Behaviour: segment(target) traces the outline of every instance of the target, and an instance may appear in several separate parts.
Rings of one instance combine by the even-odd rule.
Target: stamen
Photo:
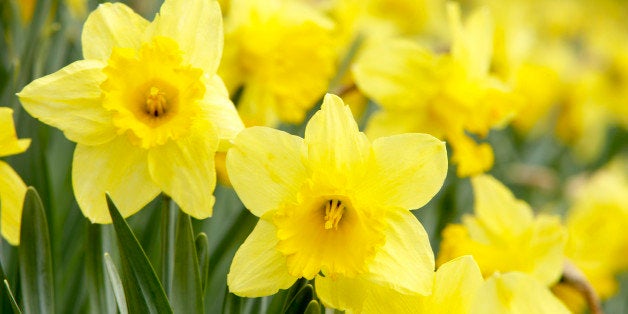
[[[146,99],[146,105],[145,109],[146,113],[155,117],[158,117],[162,115],[166,112],[167,101],[165,97],[165,93],[160,90],[156,87],[151,87],[149,94]]]
[[[340,201],[335,199],[327,202],[325,208],[325,229],[328,230],[332,228],[332,227],[337,230],[339,221],[341,220],[345,208],[344,204]]]

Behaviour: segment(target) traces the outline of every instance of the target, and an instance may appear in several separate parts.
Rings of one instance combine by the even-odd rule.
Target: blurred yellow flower
[[[196,218],[205,218],[211,215],[214,198],[212,194],[215,184],[214,156],[217,150],[226,151],[230,141],[243,126],[221,80],[216,74],[222,50],[222,20],[218,4],[214,1],[196,1],[166,0],[153,22],[146,21],[125,5],[106,3],[90,14],[83,28],[82,40],[84,60],[77,61],[52,74],[34,81],[24,88],[18,95],[25,109],[36,118],[63,131],[66,137],[77,143],[73,158],[72,181],[77,201],[84,214],[94,223],[110,223],[104,195],[108,191],[125,217],[138,211],[162,191],[170,195],[183,211]]]
[[[0,217],[2,236],[12,245],[19,245],[20,239],[20,234],[21,216],[24,198],[26,191],[26,186],[18,174],[6,163],[0,160],[0,207],[1,217]],[[5,107],[0,107],[0,157],[23,153],[30,146],[30,139],[18,139],[15,131],[13,119],[13,110]]]
[[[382,107],[381,111],[375,113],[367,127],[367,135],[375,137],[406,132],[424,132],[447,140],[453,147],[452,161],[458,164],[458,176],[468,176],[484,172],[493,166],[493,152],[488,144],[477,144],[467,133],[483,137],[493,128],[503,126],[515,112],[516,99],[505,85],[489,74],[492,44],[492,24],[487,10],[476,10],[463,26],[460,20],[459,6],[450,2],[448,9],[453,40],[450,54],[438,55],[410,40],[399,39],[371,42],[359,56],[353,69],[357,85],[366,95]]]
[[[558,216],[540,214],[535,217],[529,205],[522,201],[515,199],[511,192],[497,180],[487,175],[472,177],[475,203],[474,216],[466,215],[462,218],[463,224],[453,224],[446,227],[443,232],[443,238],[437,262],[439,265],[456,257],[469,254],[476,259],[484,276],[488,277],[496,272],[520,271],[529,274],[548,287],[559,279],[562,272],[566,234]]]
[[[230,6],[230,12],[225,21],[225,54],[220,69],[220,75],[224,78],[230,93],[234,94],[241,86],[242,90],[238,102],[238,110],[247,126],[262,125],[273,126],[280,122],[297,124],[303,121],[308,110],[313,107],[326,91],[335,70],[336,57],[332,43],[333,22],[315,9],[297,1],[287,0],[258,1],[252,0],[232,0]]]
[[[618,289],[618,283],[615,277],[620,272],[628,269],[628,237],[624,231],[628,223],[628,161],[617,160],[596,173],[581,186],[577,187],[573,192],[575,196],[573,204],[569,210],[566,223],[569,237],[565,250],[565,254],[571,261],[585,276],[601,299],[607,299],[616,293]],[[584,310],[577,304],[585,304],[578,301],[581,296],[569,297],[569,293],[563,290],[568,288],[562,286],[560,294],[573,309],[579,311]]]
[[[238,195],[248,209],[260,219],[256,227],[236,253],[228,277],[229,290],[238,295],[250,297],[269,295],[289,287],[299,278],[315,279],[317,294],[324,303],[341,309],[359,311],[367,295],[383,286],[406,295],[431,294],[434,266],[433,255],[426,232],[409,210],[425,205],[441,187],[447,171],[446,149],[443,143],[431,136],[423,134],[406,134],[379,138],[372,143],[359,131],[350,111],[337,96],[327,94],[321,108],[308,123],[304,139],[265,127],[247,128],[238,135],[227,155],[227,167],[231,181]]]

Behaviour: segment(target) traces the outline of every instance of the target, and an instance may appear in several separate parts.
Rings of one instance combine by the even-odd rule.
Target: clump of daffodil
[[[26,191],[26,186],[18,174],[6,163],[0,160],[0,210],[1,214],[0,221],[0,228],[2,232],[2,236],[12,245],[19,245],[20,239],[20,234],[21,216],[24,198]],[[15,131],[12,113],[12,109],[4,107],[0,107],[0,157],[23,153],[30,146],[30,139],[18,139]]]
[[[374,114],[367,127],[367,134],[374,137],[405,132],[425,132],[447,140],[453,149],[452,161],[458,165],[458,176],[468,176],[484,172],[493,166],[493,153],[491,148],[487,143],[477,144],[468,133],[483,137],[492,129],[503,125],[515,112],[515,99],[507,86],[489,73],[492,47],[492,24],[487,10],[475,10],[463,26],[458,5],[450,2],[447,8],[453,40],[450,54],[439,54],[413,41],[405,39],[394,39],[373,42],[364,48],[352,70],[359,89],[381,106],[382,110]]]
[[[584,275],[601,299],[607,299],[616,293],[618,289],[618,283],[615,276],[619,273],[628,269],[628,238],[625,234],[625,229],[628,224],[628,175],[628,161],[616,160],[612,164],[597,172],[582,185],[575,188],[573,204],[569,210],[566,222],[569,238],[565,250],[565,255]],[[581,297],[579,293],[568,293],[569,286],[561,285],[553,290],[578,313],[584,309],[577,305],[585,302],[577,302]]]
[[[443,232],[443,237],[437,263],[441,264],[456,257],[469,254],[473,256],[478,263],[483,274],[486,278],[496,272],[520,271],[531,275],[548,287],[559,279],[563,269],[564,249],[567,238],[559,216],[540,214],[535,217],[528,204],[515,198],[509,190],[493,177],[486,175],[481,175],[471,178],[475,199],[474,215],[463,215],[462,224],[448,225]]]
[[[225,55],[220,68],[220,73],[232,94],[242,87],[238,103],[238,111],[247,125],[264,125],[273,126],[280,122],[297,124],[303,121],[307,112],[324,94],[335,71],[336,58],[332,42],[334,23],[318,11],[304,3],[287,0],[258,1],[252,0],[231,0],[230,12],[225,21]]]
[[[153,22],[147,21],[121,3],[102,3],[87,19],[83,28],[82,39],[84,60],[76,61],[57,72],[34,81],[24,88],[18,95],[25,109],[39,120],[62,130],[67,138],[77,143],[73,158],[72,179],[76,199],[85,216],[95,223],[109,223],[110,219],[105,202],[105,192],[109,192],[125,217],[138,211],[162,191],[171,196],[183,211],[197,218],[205,218],[211,215],[214,198],[212,194],[215,184],[214,154],[227,149],[228,143],[243,126],[221,80],[216,74],[222,51],[222,17],[216,1],[196,1],[166,0]]]
[[[308,122],[303,139],[265,126],[244,129],[234,140],[234,146],[227,152],[227,167],[233,187],[247,208],[260,219],[256,227],[236,253],[228,277],[229,291],[241,296],[253,297],[268,295],[289,287],[299,278],[315,279],[315,287],[325,286],[317,293],[322,300],[338,300],[339,308],[358,311],[364,298],[371,290],[386,287],[404,294],[431,294],[434,262],[426,231],[409,210],[424,206],[440,188],[446,175],[447,163],[444,143],[427,134],[406,134],[379,138],[371,143],[365,135],[359,131],[350,111],[338,96],[327,94],[320,109]]]

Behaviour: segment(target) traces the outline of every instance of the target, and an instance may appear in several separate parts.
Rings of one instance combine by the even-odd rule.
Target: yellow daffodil
[[[359,131],[350,111],[338,96],[327,94],[320,109],[307,124],[304,139],[265,127],[247,128],[239,134],[227,154],[227,167],[234,189],[247,208],[261,220],[236,253],[228,277],[229,290],[238,295],[251,297],[268,295],[289,287],[300,277],[314,279],[318,295],[342,309],[359,310],[369,290],[385,287],[404,294],[427,294],[431,292],[434,266],[433,256],[425,230],[409,210],[424,206],[440,188],[446,175],[447,163],[444,143],[426,134],[406,134],[379,138],[372,143]]]
[[[451,2],[448,9],[453,40],[450,54],[440,55],[406,38],[371,42],[359,56],[353,69],[357,85],[366,95],[380,105],[382,110],[375,113],[367,127],[367,135],[376,137],[405,132],[425,132],[446,140],[452,145],[453,151],[452,161],[458,164],[458,176],[468,176],[484,172],[493,166],[493,153],[489,144],[477,144],[467,133],[483,137],[493,128],[501,127],[514,113],[516,100],[505,84],[489,74],[492,44],[492,24],[487,10],[476,10],[463,26],[460,20],[459,7]]]
[[[197,218],[205,218],[211,215],[214,198],[212,194],[215,184],[214,156],[217,150],[226,150],[230,141],[243,126],[221,80],[216,74],[222,50],[222,20],[218,3],[214,1],[200,1],[166,0],[153,22],[148,22],[121,3],[104,3],[88,16],[83,29],[82,39],[84,60],[77,61],[52,74],[34,81],[24,88],[18,95],[25,109],[39,120],[62,130],[67,138],[77,143],[73,158],[72,181],[77,201],[85,216],[95,223],[109,223],[110,219],[105,202],[105,192],[109,192],[124,216],[133,215],[162,191],[171,196],[185,213]]]
[[[275,126],[278,122],[301,123],[304,119],[306,114],[324,94],[335,71],[336,58],[332,42],[333,22],[313,8],[297,1],[285,0],[258,1],[253,0],[232,0],[230,7],[230,13],[225,22],[225,55],[219,71],[233,95],[241,86],[242,92],[238,101],[238,111],[247,125],[262,125]]]
[[[471,311],[478,314],[489,313],[530,314],[530,313],[541,314],[568,314],[570,312],[561,301],[552,294],[550,290],[535,278],[526,273],[518,272],[509,272],[503,274],[497,273],[493,274],[482,286],[477,293]]]
[[[24,198],[26,191],[26,186],[18,174],[6,163],[0,160],[0,204],[1,208],[0,227],[3,236],[11,245],[19,245],[20,239],[20,234],[21,216]],[[3,157],[20,153],[25,151],[30,146],[30,139],[18,139],[15,131],[12,113],[12,109],[4,107],[0,107],[0,157]]]
[[[483,275],[487,277],[496,272],[520,271],[531,275],[547,286],[557,282],[562,272],[566,234],[559,217],[545,214],[540,214],[535,217],[529,205],[522,201],[514,198],[511,192],[497,180],[487,175],[481,175],[472,178],[475,203],[475,216],[467,215],[463,216],[463,225],[455,224],[447,226],[443,232],[443,238],[437,263],[441,264],[455,257],[470,254],[477,260]]]
[[[569,210],[566,223],[569,236],[565,251],[567,257],[584,275],[601,299],[606,299],[615,294],[619,288],[615,275],[628,269],[628,238],[625,234],[625,230],[628,220],[628,162],[617,159],[615,162],[596,173],[582,185],[576,188],[573,192],[575,196],[573,204]],[[558,293],[574,310],[579,312],[584,309],[577,304],[585,304],[577,301],[582,297],[578,294],[573,297],[569,297],[569,292],[563,291],[569,287],[557,287]]]

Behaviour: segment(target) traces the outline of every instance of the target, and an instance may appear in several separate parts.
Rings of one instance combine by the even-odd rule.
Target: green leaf
[[[20,309],[10,288],[10,286],[1,263],[0,264],[0,280],[3,282],[0,285],[0,295],[2,298],[2,302],[10,304],[11,306],[12,313],[16,313],[20,314],[22,313]]]
[[[191,222],[189,215],[183,213],[179,213],[178,217],[175,246],[174,273],[172,284],[173,286],[171,298],[174,310],[178,313],[203,313],[204,308],[203,303],[203,295],[201,283],[198,259],[195,246]]]
[[[285,295],[283,306],[281,312],[285,313],[288,307],[295,297],[303,287],[307,284],[308,280],[304,278],[299,278],[290,288]]]
[[[149,260],[129,226],[117,209],[111,198],[107,195],[107,203],[118,241],[122,266],[122,282],[124,289],[128,309],[130,313],[173,313],[172,308]]]
[[[311,300],[308,305],[304,312],[304,314],[320,314],[321,312],[321,307],[319,303],[315,300]]]
[[[305,284],[294,297],[293,299],[289,301],[288,306],[285,311],[285,313],[293,314],[297,314],[303,313],[309,305],[310,301],[312,301],[313,295],[313,288],[311,284]]]
[[[87,242],[85,248],[85,259],[86,283],[88,292],[89,302],[89,310],[93,313],[115,313],[115,307],[111,304],[113,303],[111,291],[107,286],[105,282],[105,268],[103,255],[102,234],[102,226],[98,224],[93,224],[89,223],[87,230]]]
[[[209,241],[207,236],[203,231],[196,236],[195,243],[198,258],[199,268],[200,268],[201,282],[203,292],[204,294],[207,284],[208,280],[209,268]]]
[[[117,305],[119,310],[121,314],[128,314],[124,290],[118,271],[109,254],[105,252],[104,257],[106,267],[112,286]]]
[[[178,210],[175,202],[168,196],[162,193],[162,203],[161,209],[162,213],[161,222],[161,232],[162,236],[161,243],[161,269],[161,278],[164,289],[168,296],[172,296],[172,283],[174,268],[174,259],[175,253],[174,249],[175,245],[175,234],[176,230],[175,226],[175,222]]]
[[[54,313],[53,277],[53,273],[48,226],[43,206],[40,198],[36,191],[33,187],[28,187],[26,194],[22,214],[20,237],[20,245],[18,249],[21,288],[24,308],[25,313]]]

